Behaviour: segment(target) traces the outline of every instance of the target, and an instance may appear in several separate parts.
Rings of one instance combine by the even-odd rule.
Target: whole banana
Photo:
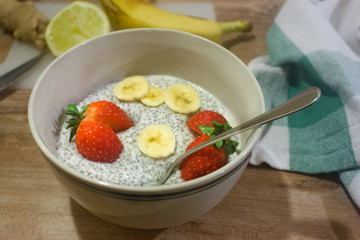
[[[195,34],[216,42],[220,41],[221,37],[225,34],[233,32],[247,32],[252,30],[252,22],[240,20],[232,22],[224,22],[220,23],[205,19],[178,14],[163,10],[148,2],[143,0],[101,0],[103,6],[114,28],[118,30],[122,29],[137,28],[165,28],[183,31]]]

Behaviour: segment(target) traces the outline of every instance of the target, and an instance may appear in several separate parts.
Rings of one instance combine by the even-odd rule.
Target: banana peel
[[[178,30],[198,35],[213,41],[219,43],[223,35],[234,32],[249,32],[252,28],[252,22],[245,20],[239,20],[231,22],[216,22],[211,20],[188,16],[163,10],[154,5],[148,0],[101,0],[102,5],[111,23],[116,30],[135,28],[162,28]]]

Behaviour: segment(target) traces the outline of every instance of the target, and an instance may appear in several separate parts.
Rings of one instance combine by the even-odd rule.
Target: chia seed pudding
[[[113,163],[101,163],[90,161],[84,158],[78,151],[74,139],[69,143],[70,130],[66,128],[65,122],[61,127],[57,145],[58,158],[69,167],[89,177],[101,182],[123,185],[134,186],[146,186],[157,185],[157,181],[165,174],[167,168],[180,154],[184,153],[186,148],[196,137],[186,125],[187,120],[189,116],[184,114],[174,113],[164,104],[158,107],[148,107],[139,102],[123,102],[118,100],[113,94],[113,90],[117,82],[113,82],[93,92],[86,98],[77,104],[78,108],[96,101],[104,100],[113,102],[126,112],[133,122],[134,126],[117,134],[124,147],[124,148],[118,159]],[[169,157],[161,159],[153,159],[142,154],[139,149],[136,142],[136,138],[142,129],[153,124],[164,124],[169,126],[175,135],[176,143],[175,153]],[[221,102],[214,96],[204,89],[186,80],[171,76],[165,75],[151,75],[144,76],[149,84],[164,89],[174,84],[179,83],[187,84],[193,87],[197,92],[201,102],[201,106],[200,110],[211,110],[219,113],[229,120]],[[181,172],[178,168],[169,178],[165,184],[172,184],[182,182]],[[227,157],[229,162],[238,154],[236,153]],[[237,141],[241,140],[236,138]]]

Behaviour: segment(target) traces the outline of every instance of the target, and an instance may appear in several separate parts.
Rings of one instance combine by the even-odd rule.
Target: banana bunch
[[[214,21],[178,14],[163,10],[155,6],[148,0],[100,0],[114,28],[118,30],[122,29],[137,28],[165,28],[183,31],[195,34],[216,42],[220,41],[221,37],[225,34],[233,32],[247,32],[252,30],[252,22],[240,20],[232,22],[225,22],[219,23]]]

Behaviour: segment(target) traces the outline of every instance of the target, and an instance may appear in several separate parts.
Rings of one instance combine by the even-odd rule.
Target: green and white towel
[[[355,203],[360,207],[360,57],[360,37],[359,33],[360,21],[360,1],[322,0],[288,0],[283,6],[267,34],[268,56],[258,57],[250,62],[249,66],[259,82],[265,97],[267,110],[274,107],[312,85],[321,88],[322,94],[318,102],[304,110],[279,120],[264,128],[264,135],[254,152],[251,163],[255,165],[266,162],[273,167],[279,169],[311,174],[336,172]]]

